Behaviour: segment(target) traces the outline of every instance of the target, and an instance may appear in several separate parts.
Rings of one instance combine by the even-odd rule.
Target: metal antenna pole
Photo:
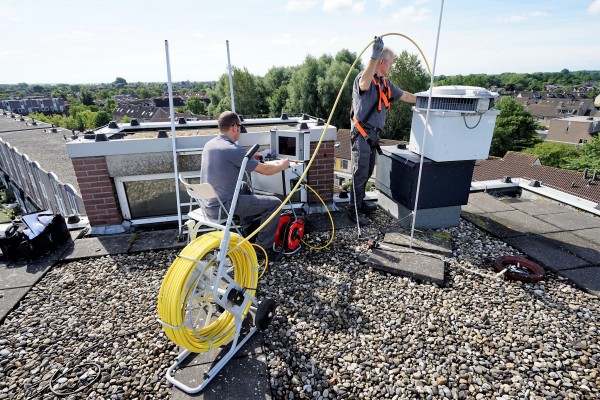
[[[432,93],[434,82],[436,64],[441,26],[444,2],[444,0],[442,0],[441,3],[439,18],[434,58],[430,82],[429,96],[424,127],[423,138],[421,148],[421,153],[419,169],[417,187],[412,219],[411,234],[409,247],[412,248],[414,236],[414,232],[418,205],[421,181],[426,138],[427,134],[428,124],[432,99]]]
[[[170,62],[168,40],[165,40],[166,59],[168,79],[168,92],[170,113],[171,129],[172,147],[174,171],[175,187],[177,206],[179,236],[182,236],[182,221],[178,174],[178,164],[176,142],[176,134],[174,118],[174,109],[172,85],[171,77]]]
[[[233,83],[232,76],[232,71],[230,59],[229,42],[230,41],[226,40],[227,56],[228,62],[229,78],[230,88],[231,100],[232,112],[236,112],[235,108],[234,95]]]

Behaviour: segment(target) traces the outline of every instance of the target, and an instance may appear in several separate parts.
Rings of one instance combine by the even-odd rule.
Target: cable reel
[[[298,218],[295,212],[286,211],[280,218],[279,225],[275,236],[274,243],[275,248],[285,254],[293,254],[300,250],[303,236],[305,231],[305,222],[303,218]]]

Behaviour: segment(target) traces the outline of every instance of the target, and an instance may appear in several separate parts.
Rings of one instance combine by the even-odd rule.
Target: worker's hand
[[[282,169],[283,170],[288,169],[290,166],[290,160],[286,158],[287,159],[281,159],[280,162],[279,162]]]
[[[375,60],[379,60],[381,53],[383,49],[384,45],[383,41],[381,37],[377,36],[373,45],[371,58]]]

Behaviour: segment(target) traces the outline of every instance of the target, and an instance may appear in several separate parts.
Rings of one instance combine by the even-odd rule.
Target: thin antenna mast
[[[232,112],[236,112],[235,108],[234,95],[233,83],[232,76],[232,71],[230,59],[229,42],[230,41],[226,40],[227,56],[228,62],[229,78],[230,88],[231,100]]]
[[[179,236],[182,236],[182,219],[180,203],[179,181],[178,176],[178,168],[176,144],[176,134],[174,118],[174,109],[172,85],[171,77],[170,62],[168,40],[165,40],[166,59],[168,79],[168,91],[170,114],[171,127],[172,147],[174,171],[175,187],[177,206]]]

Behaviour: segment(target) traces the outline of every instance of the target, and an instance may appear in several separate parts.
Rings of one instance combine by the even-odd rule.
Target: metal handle
[[[252,148],[245,154],[245,157],[249,159],[254,155],[259,148],[259,144],[254,144]]]

